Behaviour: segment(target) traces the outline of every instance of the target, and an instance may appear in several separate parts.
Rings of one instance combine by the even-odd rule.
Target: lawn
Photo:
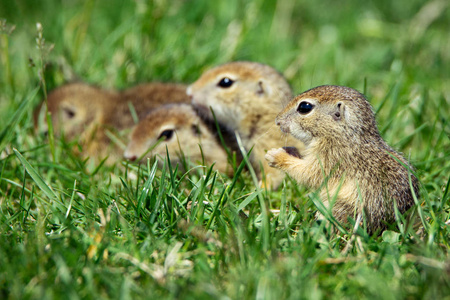
[[[231,0],[227,1],[175,0],[95,1],[17,0],[0,1],[0,298],[21,299],[68,298],[173,299],[417,299],[450,299],[450,137],[450,4],[443,0],[355,1]],[[363,92],[374,107],[381,134],[388,143],[403,153],[414,166],[421,185],[421,194],[416,206],[382,234],[373,236],[349,230],[334,231],[329,222],[315,220],[317,194],[287,178],[279,190],[267,191],[259,188],[246,169],[230,178],[209,168],[194,168],[182,172],[166,163],[159,166],[151,161],[141,166],[119,161],[112,166],[81,159],[72,151],[77,142],[50,138],[34,133],[33,110],[50,90],[66,82],[80,80],[103,87],[121,89],[147,81],[194,82],[207,68],[234,60],[249,60],[269,64],[285,75],[296,94],[322,84],[346,85]]]

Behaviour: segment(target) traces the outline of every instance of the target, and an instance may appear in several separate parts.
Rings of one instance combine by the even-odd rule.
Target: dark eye
[[[227,88],[231,86],[234,82],[234,81],[227,77],[222,78],[219,82],[218,85],[219,86],[223,88]]]
[[[313,107],[315,106],[310,103],[305,101],[302,101],[299,105],[297,109],[297,111],[301,114],[307,114],[312,111]]]
[[[168,140],[172,138],[173,134],[174,131],[172,130],[164,130],[160,135],[158,139],[161,139]]]
[[[67,108],[64,108],[64,111],[66,115],[69,119],[71,119],[75,116],[75,112],[71,109]]]

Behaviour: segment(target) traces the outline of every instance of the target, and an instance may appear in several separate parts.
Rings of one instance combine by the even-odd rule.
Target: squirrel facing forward
[[[273,124],[277,113],[288,103],[292,96],[291,88],[284,77],[277,71],[271,67],[260,63],[242,61],[224,64],[206,71],[198,80],[188,87],[187,93],[192,99],[192,104],[205,119],[215,121],[210,109],[211,107],[218,122],[227,132],[238,133],[246,152],[253,148],[250,158],[251,163],[261,180],[263,171],[267,180],[262,184],[266,187],[277,188],[285,176],[283,172],[270,168],[264,158],[266,151],[274,147],[283,146],[286,142],[299,148],[303,147],[301,143],[290,137],[282,140]]]
[[[269,150],[265,156],[270,166],[284,171],[299,183],[314,189],[320,189],[320,198],[328,208],[332,198],[337,196],[331,213],[339,222],[346,222],[348,217],[356,219],[358,215],[365,218],[368,233],[386,229],[388,224],[395,220],[394,203],[402,214],[414,204],[413,192],[418,198],[419,186],[417,178],[412,174],[410,165],[402,155],[391,148],[380,136],[371,106],[362,94],[352,88],[337,86],[320,86],[305,92],[294,98],[284,110],[280,112],[276,119],[276,123],[283,133],[290,134],[304,143],[307,147],[299,152],[292,148],[282,148]]]
[[[124,158],[133,161],[142,156],[148,151],[148,153],[142,158],[149,158],[155,156],[165,158],[169,152],[170,161],[174,165],[180,162],[181,155],[195,163],[204,163],[208,165],[215,163],[215,168],[221,172],[226,173],[232,170],[227,161],[227,153],[220,144],[215,133],[215,128],[210,128],[215,124],[208,124],[201,120],[193,109],[191,105],[185,104],[168,104],[160,107],[154,110],[146,116],[146,118],[139,122],[132,131],[130,141],[124,153]],[[154,147],[151,151],[148,150]]]

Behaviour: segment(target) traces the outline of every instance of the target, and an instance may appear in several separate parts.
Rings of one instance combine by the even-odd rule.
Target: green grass
[[[66,298],[235,299],[321,299],[325,298],[380,299],[450,299],[449,219],[450,117],[450,8],[446,1],[327,1],[315,2],[283,0],[229,1],[32,1],[0,1],[1,30],[0,35],[0,208],[0,298],[23,299]],[[270,192],[256,189],[251,176],[245,171],[231,179],[212,170],[195,168],[185,174],[168,166],[117,164],[113,166],[97,165],[82,160],[71,152],[74,144],[55,139],[54,146],[33,131],[32,111],[48,90],[74,78],[106,87],[124,88],[145,81],[193,82],[207,68],[232,60],[252,60],[270,64],[285,74],[296,93],[321,84],[347,85],[365,93],[376,110],[380,130],[387,142],[405,154],[416,168],[421,182],[420,204],[383,235],[370,237],[361,232],[354,235],[331,231],[328,222],[315,222],[317,196],[287,178],[281,190]],[[42,23],[43,35],[38,48],[36,22]]]

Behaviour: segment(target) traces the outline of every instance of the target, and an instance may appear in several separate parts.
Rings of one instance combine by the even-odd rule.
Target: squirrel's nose
[[[137,158],[138,157],[134,154],[130,153],[127,151],[125,151],[124,156],[125,159],[131,161],[135,161]]]

